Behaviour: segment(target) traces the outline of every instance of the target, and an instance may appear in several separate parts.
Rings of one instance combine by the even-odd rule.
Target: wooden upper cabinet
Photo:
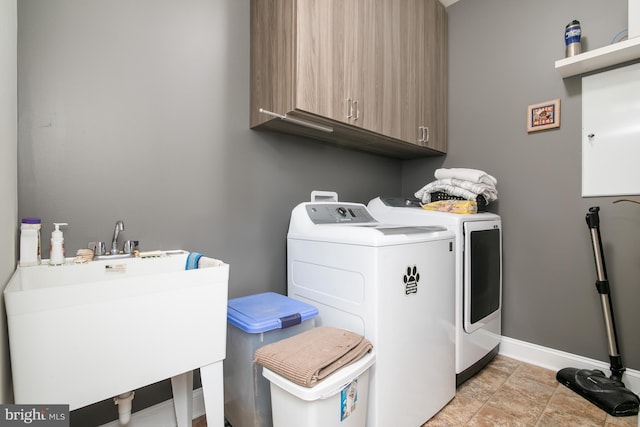
[[[438,0],[251,0],[251,127],[269,129],[302,135],[353,148],[393,157],[407,159],[446,153],[446,33],[446,11]]]
[[[293,94],[293,107],[303,111],[336,120],[345,121],[342,99],[338,95],[345,92],[346,81],[344,72],[345,2],[338,0],[306,0],[294,2],[297,6],[296,35],[296,54],[297,60],[292,66],[296,68],[296,76]]]
[[[441,152],[447,151],[447,60],[447,21],[446,12],[439,1],[422,2],[425,9],[422,15],[424,22],[421,31],[421,36],[417,39],[423,43],[419,45],[418,51],[421,55],[420,68],[424,71],[419,74],[417,97],[416,103],[418,107],[420,125],[427,128],[426,136],[428,140],[424,142],[426,146]]]
[[[345,108],[345,115],[349,123],[362,128],[378,132],[377,126],[379,117],[378,105],[380,101],[379,94],[376,89],[378,80],[376,76],[379,61],[376,56],[379,44],[378,39],[379,35],[376,17],[376,1],[370,0],[346,0],[345,5],[346,24],[347,23],[344,52],[345,73],[347,80],[345,91],[343,97]]]

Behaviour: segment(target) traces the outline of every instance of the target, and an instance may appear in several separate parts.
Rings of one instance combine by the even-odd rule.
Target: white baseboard
[[[503,336],[500,346],[499,354],[518,360],[555,371],[568,367],[572,367],[588,369],[599,369],[609,376],[609,363],[596,360],[537,345]],[[176,427],[176,420],[173,400],[168,400],[134,413],[127,427]],[[640,371],[628,369],[624,373],[623,380],[627,388],[640,395]],[[193,399],[193,417],[197,418],[205,414],[202,388],[194,390]],[[99,427],[121,427],[120,423],[116,420]]]
[[[176,418],[173,400],[170,399],[137,412],[133,413],[127,427],[177,427],[177,423]],[[203,393],[201,388],[193,390],[193,419],[197,418],[205,414]],[[116,420],[99,427],[122,427],[118,420]],[[117,417],[117,407],[114,412]]]
[[[610,363],[604,362],[530,343],[506,337],[503,337],[500,346],[500,354],[508,357],[548,369],[556,371],[566,367],[573,367],[583,369],[599,369],[610,376]],[[624,385],[636,394],[640,394],[640,371],[627,368],[623,376]]]

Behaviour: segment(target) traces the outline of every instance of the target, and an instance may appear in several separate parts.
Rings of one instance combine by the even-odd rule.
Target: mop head
[[[637,415],[640,403],[639,397],[624,386],[623,382],[608,378],[601,370],[592,370],[572,368],[564,368],[557,372],[556,378],[559,382],[608,413],[613,416],[628,416]]]

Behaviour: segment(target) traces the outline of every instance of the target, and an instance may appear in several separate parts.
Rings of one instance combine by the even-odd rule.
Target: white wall
[[[0,0],[0,201],[0,238],[2,242],[0,246],[0,289],[4,289],[15,268],[16,260],[17,210],[17,5],[16,0]],[[8,343],[3,299],[0,294],[0,402],[5,403],[13,401],[10,377]]]

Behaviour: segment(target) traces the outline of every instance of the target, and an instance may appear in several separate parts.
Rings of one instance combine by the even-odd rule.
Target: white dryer
[[[425,210],[417,203],[404,198],[390,197],[378,197],[368,202],[368,209],[375,218],[386,223],[413,226],[428,226],[439,225],[444,226],[455,234],[455,253],[456,259],[455,284],[456,384],[461,384],[480,370],[498,353],[501,340],[502,272],[502,229],[500,216],[492,213],[464,214],[456,214]]]
[[[420,426],[439,411],[455,394],[454,349],[454,253],[453,248],[454,234],[442,227],[412,227],[383,225],[376,221],[363,204],[338,202],[312,202],[299,204],[292,211],[287,239],[288,279],[288,296],[318,307],[317,324],[343,328],[362,334],[372,342],[376,353],[376,363],[371,367],[367,422],[368,427],[407,426]]]

